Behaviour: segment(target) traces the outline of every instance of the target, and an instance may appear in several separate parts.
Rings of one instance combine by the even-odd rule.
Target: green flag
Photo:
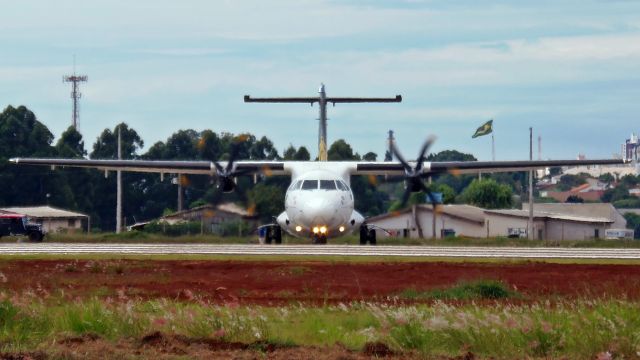
[[[478,128],[472,137],[473,138],[486,135],[491,133],[492,131],[492,124],[493,120],[489,120]]]

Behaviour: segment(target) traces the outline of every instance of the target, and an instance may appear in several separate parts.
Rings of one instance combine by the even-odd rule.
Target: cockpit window
[[[303,181],[301,180],[297,181],[294,185],[293,184],[291,188],[292,190],[296,190],[300,189],[301,186]]]
[[[336,185],[334,180],[320,180],[320,189],[325,190],[336,190]]]
[[[304,180],[304,181],[302,185],[302,190],[314,190],[318,188],[318,180]]]
[[[338,180],[336,182],[338,189],[344,191],[348,191],[348,186],[342,181]]]

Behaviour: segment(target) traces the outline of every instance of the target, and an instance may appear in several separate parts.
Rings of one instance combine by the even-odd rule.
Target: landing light
[[[327,232],[327,228],[325,226],[321,226],[323,227],[320,227],[320,233],[325,234]]]
[[[344,232],[345,228],[344,226],[340,226],[339,229],[340,232]]]
[[[295,230],[298,232],[300,232],[302,229],[303,228],[299,225],[295,227]]]
[[[312,230],[314,234],[317,234],[319,232],[319,228],[318,227],[314,227]]]

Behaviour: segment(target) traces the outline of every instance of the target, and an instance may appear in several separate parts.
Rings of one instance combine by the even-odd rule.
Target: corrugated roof
[[[5,211],[17,213],[26,215],[33,218],[68,218],[87,217],[89,216],[84,214],[55,208],[48,206],[37,206],[35,207],[14,207],[0,208],[0,210]]]
[[[444,214],[470,221],[480,223],[484,223],[484,213],[483,209],[469,205],[464,205],[448,204],[446,205],[438,205],[438,213]],[[367,219],[368,222],[373,222],[411,212],[411,207],[405,209],[372,217]],[[422,204],[417,206],[420,211],[432,211],[432,205]]]
[[[587,218],[605,218],[615,222],[617,210],[609,203],[534,203],[534,211],[539,211],[549,213],[559,214]],[[528,203],[522,203],[522,209],[528,211]]]
[[[177,212],[161,217],[165,219],[172,218],[179,218],[186,214],[192,213],[208,209],[215,211],[223,211],[229,213],[235,214],[239,216],[248,217],[254,216],[254,214],[250,214],[248,211],[233,203],[223,203],[215,206],[208,204]]]
[[[544,218],[579,222],[602,223],[612,223],[615,221],[607,217],[590,217],[578,215],[574,215],[565,213],[559,213],[542,211],[534,210],[533,217],[539,219]],[[527,218],[529,215],[529,210],[507,209],[505,210],[485,210],[486,213],[490,214],[494,214]]]

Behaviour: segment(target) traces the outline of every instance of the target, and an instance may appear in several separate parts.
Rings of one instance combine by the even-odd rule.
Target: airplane
[[[400,94],[393,98],[328,98],[323,84],[317,97],[289,98],[253,98],[248,95],[244,97],[244,102],[286,102],[319,104],[320,124],[318,143],[319,161],[236,161],[233,150],[229,161],[108,160],[32,158],[11,158],[11,163],[27,165],[46,165],[54,169],[58,167],[70,167],[93,168],[105,171],[127,171],[152,173],[181,175],[188,174],[211,176],[217,178],[217,185],[224,193],[235,190],[235,177],[250,175],[282,175],[291,177],[291,183],[285,194],[284,211],[276,217],[276,222],[269,225],[268,242],[281,243],[282,230],[296,237],[309,238],[315,244],[325,244],[330,239],[360,231],[360,244],[375,244],[375,233],[368,225],[364,216],[354,209],[354,197],[350,185],[350,177],[356,175],[381,175],[398,177],[405,181],[406,188],[402,198],[402,205],[406,203],[411,193],[425,191],[435,208],[436,202],[433,195],[424,181],[432,176],[445,173],[454,174],[525,171],[551,167],[625,164],[624,159],[574,160],[481,161],[460,162],[456,161],[434,162],[426,161],[426,154],[436,138],[428,138],[422,146],[415,161],[408,161],[402,156],[394,142],[389,143],[390,149],[397,161],[382,162],[360,161],[328,161],[326,141],[326,105],[330,103],[401,102]]]

